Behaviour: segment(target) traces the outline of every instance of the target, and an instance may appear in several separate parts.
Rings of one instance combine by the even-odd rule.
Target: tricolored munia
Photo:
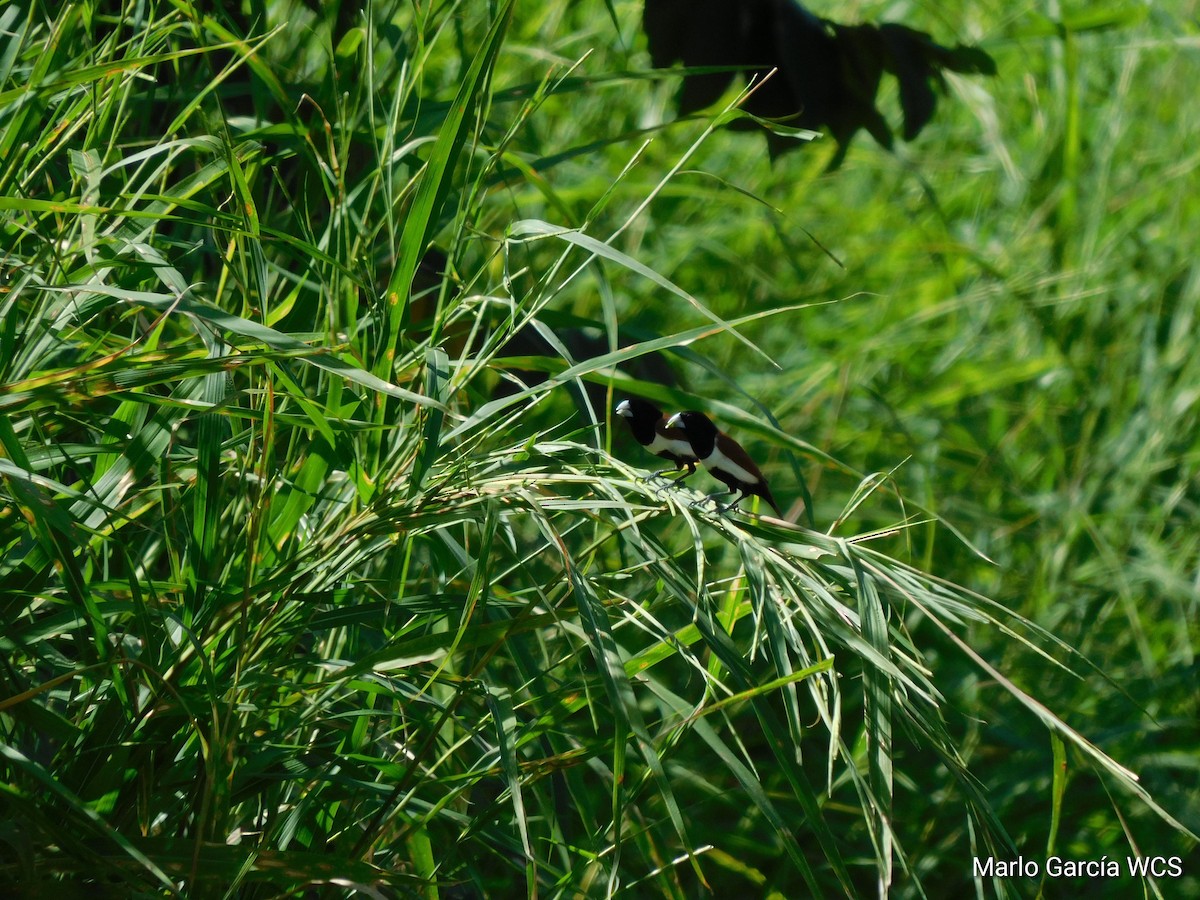
[[[696,471],[697,460],[686,435],[681,429],[668,427],[663,412],[647,400],[635,397],[621,401],[614,410],[617,415],[625,418],[635,439],[651,453],[674,463],[674,471],[687,467],[687,471],[675,480],[676,484]],[[652,474],[658,476],[673,469],[664,469]]]
[[[771,493],[765,477],[743,447],[730,437],[719,430],[707,416],[697,411],[683,411],[668,419],[667,426],[681,428],[686,435],[692,451],[712,476],[726,485],[730,490],[710,495],[709,500],[726,493],[740,492],[737,498],[719,509],[723,511],[734,508],[746,497],[752,495],[762,497],[781,519],[782,515]]]

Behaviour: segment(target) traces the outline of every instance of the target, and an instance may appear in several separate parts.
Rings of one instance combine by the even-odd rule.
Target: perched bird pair
[[[695,471],[697,462],[701,462],[712,476],[726,485],[728,491],[709,495],[708,500],[734,491],[739,494],[734,500],[718,508],[723,511],[737,507],[746,496],[758,496],[764,499],[781,519],[782,514],[772,496],[767,481],[756,464],[737,442],[719,430],[707,416],[697,411],[685,411],[668,418],[653,404],[640,398],[622,400],[615,409],[616,414],[625,418],[635,439],[650,452],[673,463],[676,471],[687,466],[687,471],[674,480],[677,484]],[[671,470],[665,469],[653,474],[660,475]]]

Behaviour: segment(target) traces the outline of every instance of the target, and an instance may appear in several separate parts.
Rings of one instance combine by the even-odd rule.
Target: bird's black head
[[[616,406],[614,412],[618,415],[639,422],[657,422],[663,415],[662,411],[647,400],[637,397],[632,397],[622,401]]]
[[[662,411],[648,401],[641,398],[631,397],[620,402],[614,410],[617,415],[625,418],[636,440],[644,446],[648,446],[654,439],[656,428],[662,416]]]
[[[719,430],[710,419],[702,412],[691,410],[677,413],[669,419],[668,426],[682,428],[698,458],[705,458],[711,453]]]
[[[630,420],[629,425],[652,425],[662,417],[662,411],[651,402],[640,397],[632,397],[619,402],[613,412]]]
[[[682,428],[689,437],[704,438],[714,438],[718,430],[712,421],[702,412],[691,410],[677,413],[667,422],[671,426]]]

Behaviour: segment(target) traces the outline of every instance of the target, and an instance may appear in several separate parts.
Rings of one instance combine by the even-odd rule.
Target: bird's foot
[[[742,500],[744,500],[746,495],[743,494],[737,497],[733,500],[724,504],[717,504],[716,512],[721,513],[725,513],[737,510]]]
[[[657,484],[654,488],[654,493],[656,497],[661,499],[663,497],[668,493],[673,483],[665,479],[661,479],[662,483]]]
[[[716,512],[721,512],[724,508],[717,498],[724,496],[732,492],[726,491],[724,492],[717,492],[692,501],[689,505],[694,508],[708,502],[714,502]]]

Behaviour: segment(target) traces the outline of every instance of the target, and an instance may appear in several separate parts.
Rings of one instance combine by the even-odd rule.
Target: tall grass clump
[[[0,147],[4,160],[0,388],[0,880],[20,896],[823,896],[1036,895],[1038,884],[977,878],[970,859],[1061,852],[1181,853],[1195,846],[1188,797],[1146,789],[1093,723],[1107,719],[1063,685],[1100,685],[1127,712],[1148,701],[1104,666],[1078,612],[1056,605],[1061,580],[1093,579],[1092,609],[1123,603],[1153,672],[1164,638],[1128,608],[1134,588],[1165,566],[1163,601],[1194,631],[1194,593],[1169,555],[1195,551],[1178,529],[1192,487],[1137,444],[1191,372],[1179,346],[1196,287],[1184,278],[1163,348],[1177,372],[1080,416],[1077,427],[1112,441],[1093,465],[1064,429],[1072,323],[1066,309],[1120,230],[1105,232],[1107,211],[1043,185],[1071,226],[1026,238],[1062,276],[1025,275],[964,246],[940,249],[933,275],[911,258],[860,276],[830,258],[862,259],[852,234],[828,251],[796,234],[838,234],[828,198],[802,208],[767,191],[835,192],[815,151],[792,186],[719,125],[740,113],[666,124],[670,77],[638,68],[634,4],[522,7],[504,2],[208,5],[146,2],[9,5],[0,10]],[[629,392],[675,408],[706,407],[764,455],[795,522],[714,512],[691,487],[651,481],[606,412]],[[1061,326],[1028,358],[995,367],[992,344],[967,371],[955,333],[986,333],[976,301],[1020,330]],[[1163,494],[1163,517],[1131,546],[1110,541],[1143,489]],[[1056,507],[1066,486],[1098,495],[1126,477],[1108,517]],[[1050,510],[1037,551],[1000,535],[1035,500]],[[935,364],[894,348],[921,322],[948,342]],[[1143,416],[1124,440],[1100,427],[1120,408]],[[1024,411],[1014,391],[1041,377],[1052,396]],[[1108,344],[1084,327],[1077,377]],[[1109,555],[1075,557],[1078,535],[1098,533]],[[952,223],[961,196],[920,201]],[[997,726],[1021,745],[1009,760],[997,748]],[[738,186],[738,172],[762,175],[762,196]],[[1071,816],[1076,808],[1102,836],[1093,845]],[[899,163],[861,178],[913,178]],[[1142,573],[1101,597],[1114,571]],[[1151,894],[1171,896],[1153,879],[1124,879]],[[1096,221],[1096,241],[1066,239]],[[1025,199],[996,200],[1006,216]]]

